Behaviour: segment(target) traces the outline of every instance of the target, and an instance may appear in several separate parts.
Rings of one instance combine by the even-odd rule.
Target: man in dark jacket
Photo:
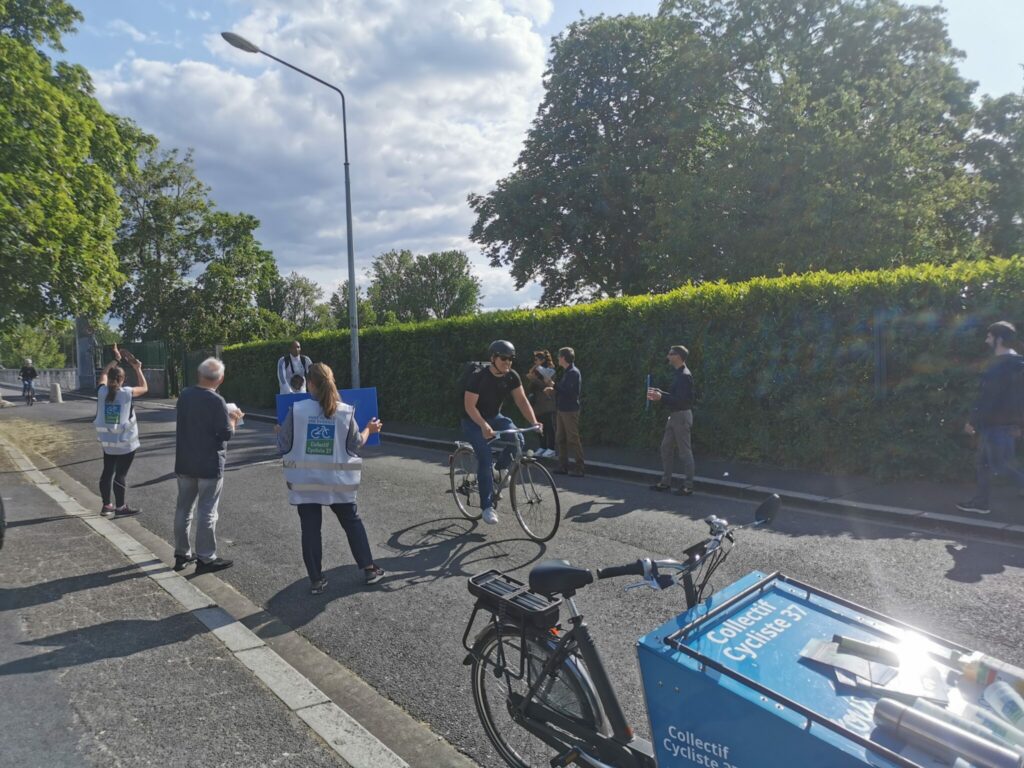
[[[667,355],[667,360],[674,370],[671,387],[668,392],[655,388],[648,388],[648,400],[661,403],[668,408],[669,412],[661,445],[661,456],[663,464],[663,475],[661,481],[651,487],[654,491],[664,491],[671,488],[675,456],[677,449],[683,461],[684,483],[675,491],[675,495],[688,496],[693,494],[695,466],[691,442],[693,419],[692,407],[694,398],[694,388],[692,375],[686,364],[688,349],[681,345],[673,345]]]
[[[581,383],[582,379],[580,371],[575,365],[575,353],[572,347],[563,347],[558,352],[558,364],[563,370],[562,376],[554,385],[556,408],[556,442],[559,467],[554,470],[554,474],[567,474],[577,477],[583,477],[585,473],[584,458],[579,428]],[[571,451],[574,459],[574,469],[569,471],[569,457]]]
[[[1014,392],[1014,388],[1022,386],[1022,371],[1024,367],[1024,359],[1013,350],[1011,346],[1017,335],[1012,323],[1001,321],[989,326],[985,344],[993,351],[993,357],[981,376],[979,392],[964,432],[978,437],[976,466],[977,474],[977,486],[974,498],[956,505],[960,511],[988,514],[990,509],[991,474],[1006,474],[1012,477],[1020,495],[1024,496],[1024,472],[1017,467],[1014,454],[1014,441],[1020,431],[1018,405],[1021,392]]]
[[[229,411],[224,399],[216,391],[224,379],[224,364],[216,358],[207,358],[198,367],[199,383],[182,391],[177,404],[176,455],[175,469],[178,491],[174,528],[175,540],[175,571],[181,571],[191,562],[196,561],[196,574],[219,570],[232,566],[232,561],[218,556],[215,532],[226,456],[226,443],[233,436],[235,427],[244,415],[239,409]],[[194,555],[190,542],[190,534],[194,510],[199,512]]]

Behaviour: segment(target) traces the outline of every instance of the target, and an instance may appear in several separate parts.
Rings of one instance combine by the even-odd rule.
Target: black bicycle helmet
[[[496,356],[502,356],[515,357],[516,353],[514,345],[510,342],[505,340],[496,340],[491,343],[488,349],[488,357],[492,358]]]

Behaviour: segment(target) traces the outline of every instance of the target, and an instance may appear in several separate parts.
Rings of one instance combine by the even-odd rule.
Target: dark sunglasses
[[[498,355],[498,359],[502,361],[509,362],[511,362],[515,360],[514,356]]]

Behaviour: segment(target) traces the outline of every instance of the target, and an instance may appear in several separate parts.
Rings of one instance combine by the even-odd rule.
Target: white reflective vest
[[[324,416],[319,403],[315,399],[295,402],[292,410],[293,430],[292,449],[282,457],[289,494],[289,504],[314,504],[351,503],[355,501],[361,474],[361,458],[349,454],[347,444],[354,412],[352,405],[340,404],[332,419]]]
[[[104,385],[98,389],[97,412],[94,423],[98,439],[105,453],[115,455],[129,454],[140,447],[137,421],[132,406],[132,393],[130,388],[120,387],[112,402],[107,402],[108,387]]]

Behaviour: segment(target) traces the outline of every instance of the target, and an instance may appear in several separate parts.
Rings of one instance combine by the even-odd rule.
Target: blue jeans
[[[34,391],[34,380],[23,380],[23,387],[22,396],[27,395],[30,391]]]
[[[991,478],[993,474],[1006,474],[1013,478],[1018,489],[1024,490],[1024,471],[1018,468],[1015,456],[1015,442],[1014,427],[998,426],[979,430],[978,448],[976,457],[977,485],[974,501],[987,506],[990,500]]]
[[[492,506],[494,487],[493,471],[494,463],[489,442],[484,437],[481,428],[470,419],[464,417],[461,421],[463,435],[472,446],[478,462],[477,471],[478,483],[481,500],[481,508],[486,509]],[[514,452],[514,444],[506,438],[502,441],[507,444],[498,458],[497,465],[498,470],[509,468]],[[510,429],[516,427],[511,419],[499,414],[485,421],[496,431]],[[525,443],[522,433],[514,436],[519,443],[521,451]]]
[[[322,577],[322,506],[318,504],[298,504],[297,508],[300,519],[302,555],[311,583]],[[366,532],[355,503],[336,503],[329,506],[344,529],[352,553],[358,567],[363,570],[374,563]]]

